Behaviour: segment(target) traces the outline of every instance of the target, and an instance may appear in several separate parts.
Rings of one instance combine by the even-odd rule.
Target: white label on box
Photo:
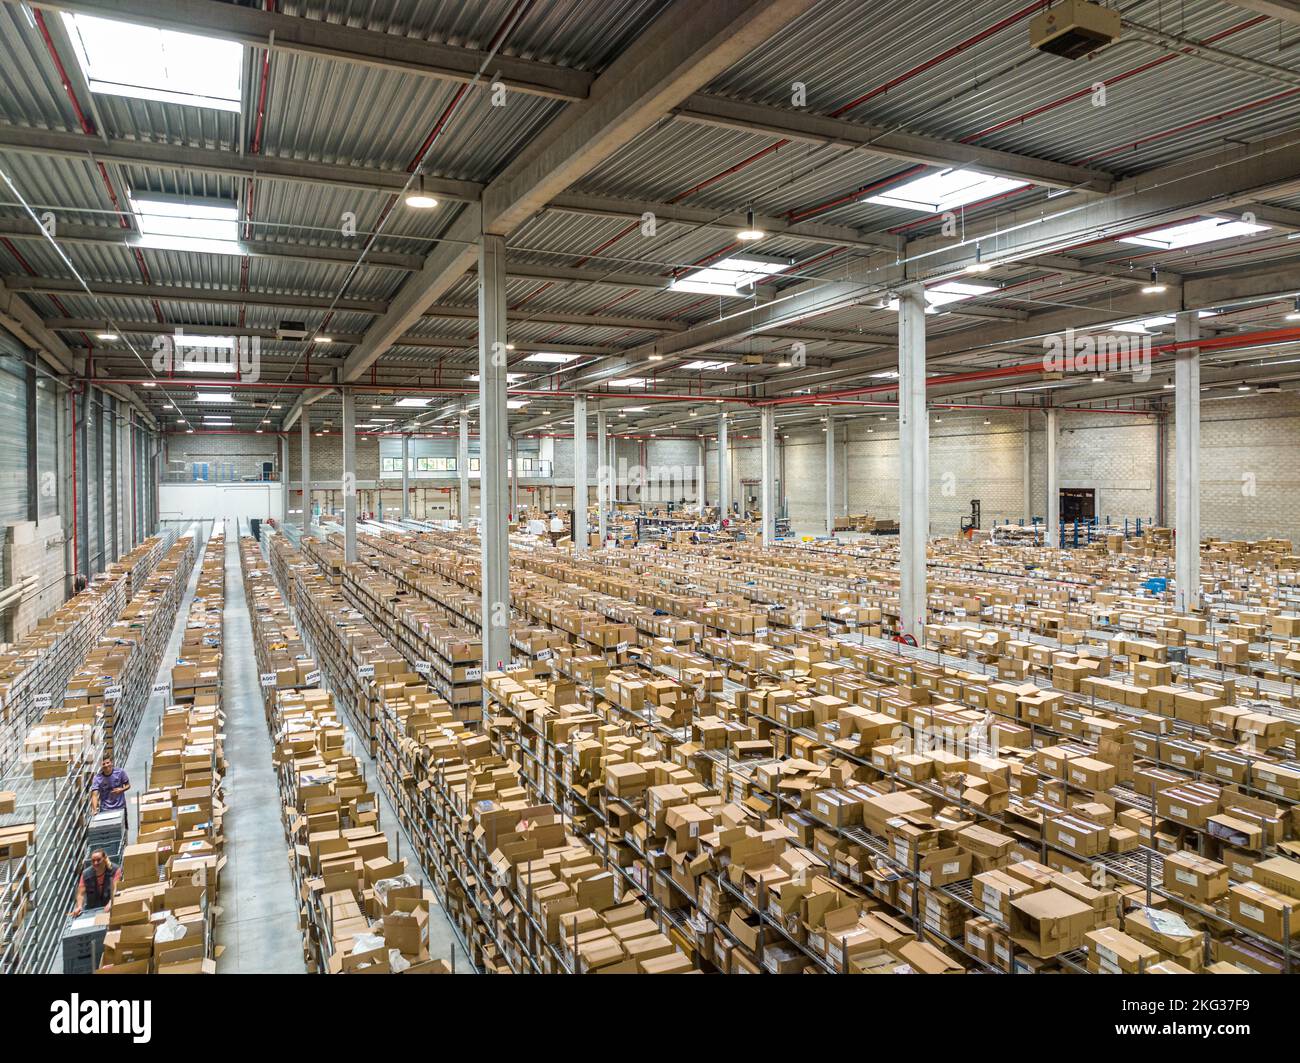
[[[319,683],[321,679],[321,672],[318,670],[312,670],[306,677],[306,685],[313,685]]]
[[[264,688],[272,688],[276,686],[277,682],[277,673],[273,672],[260,674],[260,685]]]
[[[1252,920],[1262,924],[1265,922],[1265,911],[1261,908],[1244,902],[1240,902],[1239,906],[1241,914]]]
[[[1170,814],[1185,819],[1189,817],[1188,810],[1184,807],[1170,804]]]
[[[432,667],[430,661],[416,661],[414,664],[414,669],[418,674],[427,675],[432,671]]]
[[[954,616],[961,617],[965,617],[967,614],[967,610],[961,607],[957,607],[953,609]]]
[[[985,941],[982,935],[968,931],[966,936],[968,942],[973,948],[982,950],[985,946]]]
[[[1062,832],[1058,832],[1058,836],[1061,842],[1067,846],[1072,847],[1077,845],[1077,839],[1072,835]]]
[[[1009,949],[1005,944],[997,943],[994,946],[994,955],[1004,963],[1008,962],[1010,958]]]
[[[116,701],[120,699],[122,694],[122,687],[119,685],[115,685],[106,688],[104,692],[104,701]]]
[[[1216,773],[1224,777],[1232,778],[1234,773],[1232,768],[1228,765],[1218,764],[1220,765],[1216,765]]]
[[[1194,874],[1183,869],[1174,867],[1174,876],[1177,881],[1186,885],[1195,886],[1198,880]]]
[[[1268,783],[1264,786],[1267,792],[1278,795],[1284,795],[1284,788],[1280,785],[1276,783]]]
[[[538,652],[536,656],[539,661],[546,661],[552,659],[554,655],[554,651],[550,649],[543,649]]]
[[[756,627],[754,631],[754,636],[759,638],[767,636],[769,631],[768,627],[765,626],[761,627]]]
[[[942,871],[945,876],[949,876],[958,874],[961,866],[960,862],[950,862],[943,864]]]
[[[166,694],[170,689],[170,684],[166,681],[162,681],[160,682],[155,682],[152,686],[151,691],[153,694],[157,694],[161,693]]]
[[[481,681],[482,675],[482,667],[468,667],[465,672],[466,681],[473,682]]]
[[[359,665],[357,669],[357,675],[361,678],[369,678],[375,676],[375,666],[372,664]]]
[[[34,708],[37,710],[44,710],[50,708],[52,701],[52,694],[41,694],[34,697]]]

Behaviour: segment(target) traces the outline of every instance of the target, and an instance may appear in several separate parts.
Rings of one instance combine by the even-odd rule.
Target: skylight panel
[[[894,187],[883,193],[867,197],[864,202],[935,214],[986,199],[1020,188],[1028,187],[1029,183],[1008,178],[983,174],[972,170],[949,168],[914,179]]]
[[[626,388],[643,387],[647,386],[647,379],[642,377],[629,377],[612,379],[607,382],[611,387],[622,387]]]
[[[927,305],[927,313],[933,312],[936,307],[990,293],[998,290],[996,286],[983,285],[960,281],[946,281],[925,289],[925,294]],[[888,308],[897,312],[899,306],[899,300],[895,298],[889,301]]]
[[[573,361],[577,359],[579,355],[550,352],[539,352],[528,355],[524,360],[552,364],[565,364]]]
[[[788,267],[788,263],[783,260],[775,259],[766,260],[750,256],[725,258],[710,266],[695,270],[671,281],[670,290],[699,294],[739,297],[752,295],[753,284]]]
[[[1118,241],[1161,249],[1170,250],[1228,239],[1268,230],[1268,226],[1235,220],[1223,220],[1215,218],[1203,218],[1192,222],[1182,223],[1133,236],[1122,238]]]
[[[217,199],[192,198],[156,193],[132,193],[128,198],[141,235],[140,246],[165,250],[194,251],[222,254],[242,255],[244,251],[238,241],[238,208],[232,201]]]
[[[63,21],[79,64],[92,92],[236,112],[240,111],[243,46],[235,42],[81,14],[63,13]]]
[[[681,368],[685,370],[698,370],[703,371],[721,369],[728,367],[730,363],[721,361],[696,360],[685,364]]]
[[[405,397],[396,401],[393,405],[399,407],[425,407],[433,400],[430,398],[421,398]]]

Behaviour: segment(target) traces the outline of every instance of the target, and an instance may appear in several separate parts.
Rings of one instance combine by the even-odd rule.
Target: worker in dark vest
[[[71,913],[74,917],[80,915],[84,909],[96,909],[108,907],[112,900],[117,873],[103,848],[92,851],[90,865],[81,874],[78,885],[75,906]]]

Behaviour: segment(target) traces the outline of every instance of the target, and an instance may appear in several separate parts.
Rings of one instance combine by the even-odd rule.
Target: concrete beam
[[[1063,164],[1005,151],[911,133],[888,127],[867,125],[847,120],[697,93],[673,113],[690,122],[763,133],[789,140],[856,149],[881,156],[942,167],[970,167],[986,173],[1045,186],[1105,193],[1112,187],[1112,175],[1095,169]]]
[[[149,0],[40,0],[39,7],[119,20],[237,42],[248,46],[467,84],[486,63],[490,80],[499,80],[515,91],[564,100],[585,99],[593,76],[587,73],[540,62],[396,34],[208,0],[171,0],[163,6]]]

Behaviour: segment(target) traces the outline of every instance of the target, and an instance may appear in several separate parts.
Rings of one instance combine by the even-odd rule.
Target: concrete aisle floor
[[[226,521],[226,594],[223,661],[223,705],[225,710],[226,806],[224,829],[227,861],[222,880],[222,910],[217,929],[217,943],[225,947],[218,963],[218,973],[305,973],[296,896],[280,814],[280,796],[272,759],[273,744],[263,714],[260,684],[238,554],[239,528],[236,521]]]

